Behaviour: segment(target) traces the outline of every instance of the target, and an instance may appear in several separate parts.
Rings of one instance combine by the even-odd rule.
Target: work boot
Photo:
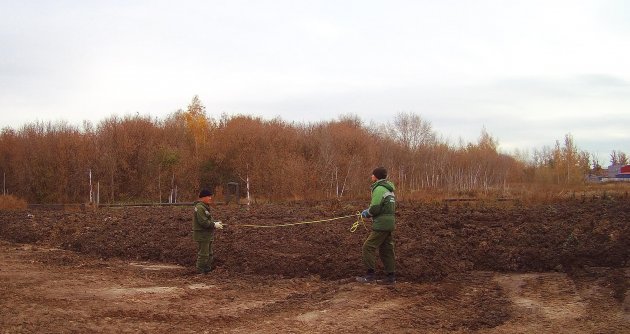
[[[207,267],[203,269],[198,269],[197,272],[199,275],[205,275],[212,271],[215,268],[209,267]]]
[[[365,276],[357,277],[356,276],[356,281],[360,283],[372,283],[376,281],[376,280],[374,276],[374,271],[370,270],[369,269]]]
[[[393,273],[389,273],[385,279],[377,280],[377,284],[386,285],[394,285],[396,282],[395,274]]]

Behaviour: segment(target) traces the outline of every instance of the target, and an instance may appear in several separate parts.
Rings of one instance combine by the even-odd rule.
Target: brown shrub
[[[27,208],[27,202],[24,200],[12,195],[0,195],[0,210],[4,211],[8,211],[23,210]]]

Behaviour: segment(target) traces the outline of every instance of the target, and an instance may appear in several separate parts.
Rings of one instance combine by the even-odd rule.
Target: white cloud
[[[431,122],[440,133],[456,142],[458,137],[475,141],[484,125],[506,147],[550,145],[570,131],[583,146],[596,147],[628,142],[623,133],[630,133],[626,115],[629,107],[630,57],[630,13],[626,1],[544,1],[510,2],[491,0],[469,2],[450,0],[446,1],[189,1],[81,2],[0,2],[0,111],[3,116],[0,126],[15,126],[38,119],[66,119],[75,124],[87,118],[95,122],[112,114],[147,113],[160,117],[186,106],[192,96],[198,93],[210,113],[244,113],[267,117],[280,116],[289,121],[313,121],[336,118],[338,114],[356,113],[366,121],[386,122],[399,111],[415,112]]]

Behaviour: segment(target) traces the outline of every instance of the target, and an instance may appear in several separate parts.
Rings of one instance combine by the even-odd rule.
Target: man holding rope
[[[200,191],[198,200],[194,202],[193,229],[193,240],[197,242],[198,248],[196,265],[197,271],[201,274],[206,274],[213,268],[211,268],[213,257],[212,244],[214,237],[214,231],[217,229],[222,229],[224,225],[219,221],[213,221],[209,206],[212,201],[212,192],[206,188]]]
[[[373,170],[371,177],[372,183],[371,190],[372,196],[369,208],[360,213],[365,218],[372,217],[373,221],[371,233],[365,241],[362,249],[363,261],[367,269],[366,275],[355,279],[361,283],[369,283],[376,282],[380,284],[392,285],[396,283],[395,272],[395,259],[393,233],[395,226],[395,187],[393,183],[387,180],[387,170],[383,167],[379,167]],[[377,249],[384,266],[384,270],[387,275],[385,279],[376,281],[375,276],[376,258],[375,253]]]

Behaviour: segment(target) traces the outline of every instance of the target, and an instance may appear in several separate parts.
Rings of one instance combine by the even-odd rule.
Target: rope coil
[[[367,227],[364,219],[360,212],[357,212],[357,219],[352,225],[350,229],[350,232],[353,233],[356,231],[360,224],[360,221],[363,225],[365,230],[367,230]]]
[[[333,221],[352,217],[356,216],[357,220],[354,222],[350,228],[350,232],[355,232],[361,223],[367,231],[367,227],[365,221],[362,216],[360,212],[349,215],[331,218],[312,221],[306,221],[294,223],[290,223],[273,225],[266,225],[240,224],[236,225],[228,224],[222,224],[226,226],[239,227],[262,228],[272,228],[294,226],[298,225],[311,224],[325,222]]]

